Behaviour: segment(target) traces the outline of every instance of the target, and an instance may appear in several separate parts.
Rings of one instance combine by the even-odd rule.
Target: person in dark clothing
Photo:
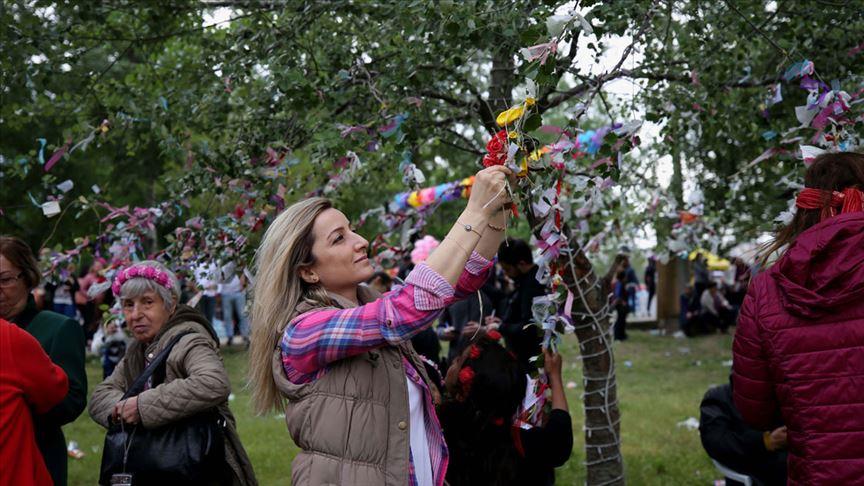
[[[628,309],[628,314],[637,310],[636,301],[637,303],[637,294],[639,285],[639,281],[635,271],[630,263],[629,257],[625,257],[624,263],[625,269],[625,278],[624,280],[626,292],[626,301]]]
[[[616,320],[614,324],[614,339],[622,341],[627,339],[626,326],[626,317],[630,310],[628,303],[628,295],[626,285],[626,270],[621,270],[616,275],[614,283],[614,306],[616,310]]]
[[[737,317],[731,306],[719,290],[716,282],[709,282],[700,299],[700,318],[712,333],[714,329],[720,329],[721,333],[726,333],[729,326],[734,324]]]
[[[705,394],[700,406],[700,435],[703,446],[710,457],[725,466],[737,472],[751,476],[767,486],[786,484],[786,463],[787,459],[786,444],[786,427],[778,427],[771,431],[762,431],[752,428],[744,422],[740,413],[734,405],[731,384],[711,387]],[[726,485],[740,484],[727,479]]]
[[[645,286],[647,287],[648,295],[646,307],[646,313],[650,314],[651,308],[651,303],[656,293],[656,261],[655,257],[651,256],[648,259],[648,263],[644,275]]]
[[[573,445],[572,424],[563,387],[561,355],[544,349],[544,366],[549,380],[552,410],[543,426],[524,429],[514,423],[516,413],[525,397],[527,378],[518,362],[498,342],[499,332],[481,329],[477,337],[454,361],[448,370],[445,382],[447,393],[439,413],[446,441],[450,450],[450,462],[446,478],[451,486],[474,485],[553,485],[555,480],[554,468],[561,466],[569,459]]]
[[[508,287],[507,278],[500,266],[496,265],[492,274],[482,288],[483,293],[489,298],[497,316],[503,316],[506,311]]]
[[[55,313],[63,315],[71,319],[75,319],[77,310],[74,300],[74,296],[78,292],[79,288],[78,280],[75,276],[74,267],[61,271],[59,280],[55,282],[50,282],[46,284],[46,290],[52,293],[53,310]]]
[[[707,264],[707,260],[702,253],[697,253],[697,254],[692,264],[692,268],[694,284],[694,293],[693,298],[698,308],[700,298],[703,292],[707,287],[710,280],[710,276]]]
[[[514,281],[515,289],[508,302],[503,318],[486,317],[486,326],[497,327],[505,338],[508,349],[514,352],[526,371],[533,366],[528,359],[540,354],[542,337],[539,329],[534,326],[525,327],[532,321],[532,310],[533,298],[547,294],[547,288],[536,280],[539,268],[534,262],[530,247],[524,240],[509,238],[499,246],[498,254],[499,262],[506,275]]]
[[[727,294],[727,299],[732,306],[736,313],[743,303],[749,284],[751,274],[748,265],[740,258],[735,257],[731,260],[734,267],[734,278]]]
[[[495,315],[495,309],[485,290],[491,285],[491,281],[487,281],[486,285],[476,294],[452,304],[445,309],[441,316],[437,330],[439,339],[449,342],[447,360],[448,366],[452,361],[464,348],[466,344],[473,336],[473,332],[462,333],[467,328],[476,330],[479,323],[485,323],[485,317]]]
[[[692,284],[684,287],[684,292],[678,297],[678,324],[682,332],[689,337],[697,336],[701,334],[707,334],[715,329],[709,327],[701,317],[699,309],[699,299],[693,299],[694,292]]]

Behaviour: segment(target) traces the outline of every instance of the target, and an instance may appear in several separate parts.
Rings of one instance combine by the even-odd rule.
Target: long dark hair
[[[833,191],[842,191],[847,188],[854,187],[864,191],[864,154],[846,152],[825,154],[816,157],[805,173],[805,187]],[[796,208],[795,214],[791,223],[777,231],[773,240],[763,247],[759,260],[763,266],[767,266],[768,260],[774,253],[792,244],[800,234],[821,221],[823,208],[809,209]],[[830,205],[830,199],[826,199],[825,206]]]
[[[474,343],[467,347],[455,362],[463,377],[467,367],[474,373],[469,385],[461,380],[448,384],[449,395],[441,406],[440,416],[446,442],[450,451],[450,462],[447,472],[447,481],[453,486],[485,484],[492,485],[514,485],[520,460],[519,454],[514,445],[511,431],[514,417],[524,397],[527,379],[514,356],[483,333]]]

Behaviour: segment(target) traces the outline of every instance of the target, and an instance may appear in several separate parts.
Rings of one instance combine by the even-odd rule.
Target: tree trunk
[[[679,296],[683,291],[687,276],[686,266],[674,254],[666,264],[659,264],[657,274],[657,305],[658,327],[665,329],[666,333],[671,334],[679,329],[678,319],[679,307]],[[677,209],[684,209],[683,184],[683,173],[680,146],[673,144],[672,155],[673,174],[669,186],[669,190],[673,195]],[[671,234],[674,220],[658,217],[655,226],[658,243],[667,239]],[[674,128],[671,133],[673,138],[677,132]]]
[[[623,458],[620,451],[620,413],[617,403],[617,389],[612,342],[609,299],[612,277],[620,262],[617,258],[604,277],[599,278],[594,271],[593,266],[583,251],[577,237],[569,238],[569,251],[566,247],[557,261],[558,267],[564,269],[563,275],[564,283],[574,296],[572,314],[575,333],[579,341],[583,368],[583,381],[584,387],[583,402],[585,413],[584,431],[587,475],[586,484],[592,486],[625,484],[623,464]],[[562,235],[570,233],[565,226],[562,230]],[[535,224],[536,232],[539,239],[539,229]],[[533,219],[529,211],[529,220]]]
[[[493,54],[493,61],[491,73],[490,97],[489,101],[492,106],[494,113],[508,109],[512,103],[512,92],[514,85],[515,77],[514,72],[514,59],[510,51],[502,50]]]

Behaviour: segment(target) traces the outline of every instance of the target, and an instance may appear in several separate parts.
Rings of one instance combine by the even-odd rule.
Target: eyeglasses
[[[24,272],[20,272],[17,276],[8,276],[0,277],[0,287],[5,287],[3,288],[14,286],[17,280],[19,280],[24,274]]]

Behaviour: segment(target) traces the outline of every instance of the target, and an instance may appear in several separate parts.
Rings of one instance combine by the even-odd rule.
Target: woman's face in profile
[[[314,240],[312,251],[316,263],[307,268],[314,274],[320,284],[327,290],[334,291],[355,286],[369,279],[375,272],[367,255],[368,241],[353,231],[346,216],[335,208],[325,209],[316,219],[312,229]]]

